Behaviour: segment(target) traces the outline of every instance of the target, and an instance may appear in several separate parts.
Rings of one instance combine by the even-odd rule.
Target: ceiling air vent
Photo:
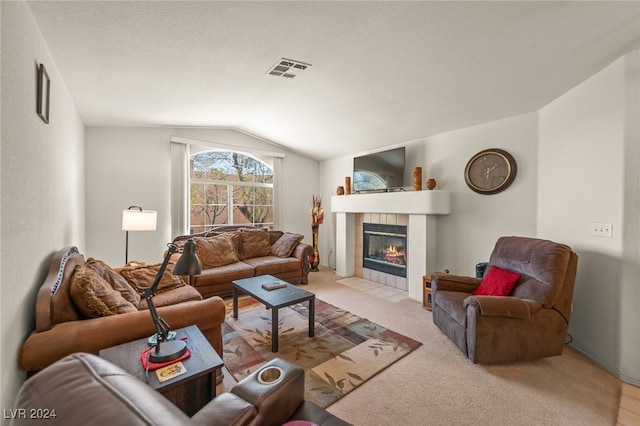
[[[312,65],[301,62],[285,58],[282,58],[272,66],[266,73],[273,76],[288,78],[293,78]]]

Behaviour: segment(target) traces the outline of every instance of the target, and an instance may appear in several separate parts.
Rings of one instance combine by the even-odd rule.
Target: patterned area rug
[[[224,363],[235,379],[239,381],[273,358],[277,357],[285,359],[304,368],[306,373],[306,398],[322,407],[326,407],[362,384],[373,376],[419,347],[421,343],[391,330],[320,300],[316,299],[315,334],[313,338],[308,337],[308,303],[297,304],[279,311],[279,352],[271,353],[271,313],[261,304],[253,299],[247,297],[239,299],[239,318],[234,320],[231,313],[231,302],[227,302],[227,317],[222,327],[223,339]]]

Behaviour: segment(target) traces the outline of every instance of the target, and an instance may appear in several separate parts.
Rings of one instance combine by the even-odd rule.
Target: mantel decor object
[[[429,178],[426,182],[426,187],[428,190],[432,190],[436,188],[437,183],[435,179],[433,178]]]
[[[413,173],[413,189],[416,191],[421,191],[422,189],[422,167],[415,167]]]

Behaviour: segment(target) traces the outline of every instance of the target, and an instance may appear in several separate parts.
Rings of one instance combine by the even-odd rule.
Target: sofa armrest
[[[482,280],[477,278],[443,273],[434,273],[432,276],[431,285],[432,293],[435,293],[439,290],[454,291],[470,293],[477,288]]]
[[[311,245],[306,243],[300,242],[295,248],[292,253],[291,256],[296,258],[302,261],[308,260],[308,256],[312,251],[312,247]]]
[[[472,307],[482,316],[505,317],[525,320],[529,320],[533,314],[537,312],[542,308],[541,304],[532,300],[506,296],[469,296],[464,301],[464,308]]]
[[[67,355],[77,352],[85,352],[96,354],[102,349],[150,336],[156,332],[149,310],[133,312],[97,318],[69,321],[57,324],[49,330],[42,332],[35,332],[30,335],[23,345],[19,360],[20,367],[25,371],[34,372],[42,369]],[[203,300],[186,302],[174,305],[159,307],[156,312],[174,329],[196,324],[206,336],[205,330],[218,326],[224,321],[225,313],[224,302],[219,298],[212,298]],[[211,342],[214,347],[219,346]]]
[[[232,388],[231,392],[253,405],[257,408],[257,415],[252,424],[269,426],[274,425],[281,425],[287,422],[304,401],[304,385],[305,377],[303,369],[280,358],[275,358],[253,373],[245,378]],[[265,369],[271,367],[279,367],[282,371],[281,379],[271,384],[261,383],[258,378],[259,374]]]

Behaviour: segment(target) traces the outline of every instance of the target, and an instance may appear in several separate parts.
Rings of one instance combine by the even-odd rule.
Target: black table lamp
[[[157,274],[151,287],[144,291],[144,296],[147,302],[156,330],[155,348],[149,352],[149,361],[155,363],[165,363],[179,358],[185,354],[187,349],[185,341],[179,340],[169,340],[170,327],[164,319],[159,317],[152,299],[156,294],[158,286],[172,255],[180,250],[175,244],[170,243],[163,262]],[[195,252],[196,246],[193,239],[189,239],[185,244],[183,249],[183,253],[175,265],[172,274],[180,276],[187,275],[191,276],[200,274],[201,270],[200,261]]]

